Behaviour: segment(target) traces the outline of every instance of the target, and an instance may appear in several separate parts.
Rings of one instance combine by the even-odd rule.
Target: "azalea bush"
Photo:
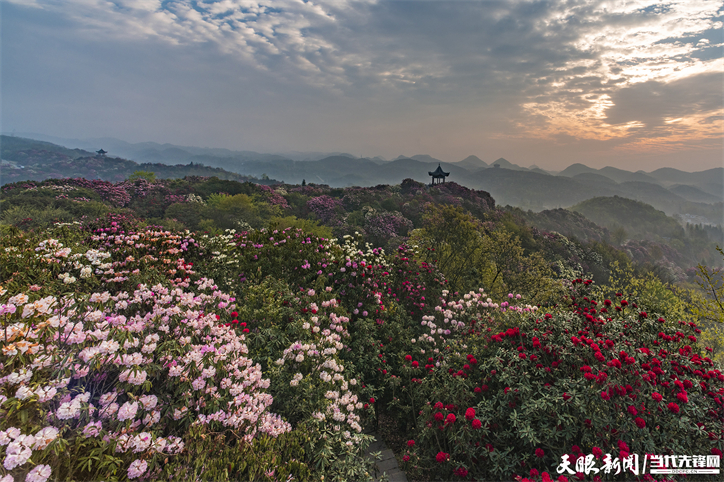
[[[410,354],[410,375],[420,374],[423,361],[428,375],[405,380],[404,395],[414,403],[416,433],[405,456],[408,470],[445,479],[509,480],[518,477],[541,480],[543,472],[554,475],[563,455],[568,455],[573,468],[578,457],[594,454],[600,466],[605,453],[624,459],[630,454],[677,454],[722,455],[724,375],[710,358],[701,356],[695,349],[699,329],[693,324],[665,320],[622,299],[597,301],[588,296],[588,284],[577,283],[566,308],[546,313],[512,309],[495,317],[494,324],[453,342],[436,358]],[[562,477],[584,478],[573,470]],[[602,474],[597,478],[615,480],[616,476]]]
[[[122,184],[132,203],[149,196],[180,208],[223,206],[223,224],[238,228],[222,232],[207,218],[213,233],[166,229],[120,211],[35,233],[4,226],[0,243],[0,477],[37,482],[48,480],[202,479],[273,480],[369,480],[374,468],[365,451],[381,422],[393,424],[405,443],[393,446],[411,480],[578,480],[583,474],[555,471],[565,454],[574,468],[582,455],[625,457],[630,454],[720,455],[722,451],[724,376],[712,350],[703,342],[695,311],[663,283],[613,270],[609,286],[600,287],[582,278],[583,265],[564,264],[557,277],[524,251],[533,238],[501,231],[506,219],[457,223],[470,228],[467,239],[455,230],[440,229],[439,245],[402,242],[415,223],[399,213],[393,219],[379,214],[417,212],[423,222],[421,202],[428,198],[485,212],[491,206],[485,197],[451,186],[427,191],[412,181],[394,189],[385,186],[344,192],[316,186],[273,190],[206,179],[193,195],[190,182],[153,187],[146,179]],[[330,239],[328,226],[314,234],[297,227],[296,218],[278,213],[315,208],[351,228],[355,210],[363,223],[381,218],[379,237],[399,233],[393,250],[369,244],[370,232]],[[61,190],[42,188],[44,197],[80,192],[119,199],[118,185],[62,181]],[[276,227],[256,229],[238,222],[261,202],[274,207],[262,217],[274,214]],[[478,271],[449,244],[457,239],[479,258]],[[485,256],[472,240],[485,236],[502,241]],[[545,297],[532,270],[521,278],[519,266],[532,266],[545,275]],[[534,287],[508,294],[508,286]],[[483,288],[457,292],[477,281]],[[424,240],[422,229],[409,241]]]

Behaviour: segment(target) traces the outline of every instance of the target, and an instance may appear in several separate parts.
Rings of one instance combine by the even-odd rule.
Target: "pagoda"
[[[96,153],[100,156],[106,156],[104,155],[108,152],[101,148],[100,150],[96,151]]]
[[[432,178],[431,186],[445,182],[445,178],[451,173],[445,172],[441,169],[440,163],[436,170],[428,173]]]

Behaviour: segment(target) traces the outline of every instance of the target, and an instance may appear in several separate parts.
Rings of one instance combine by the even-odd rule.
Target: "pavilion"
[[[432,181],[431,186],[445,182],[445,178],[451,173],[445,172],[441,169],[440,163],[435,171],[427,172],[432,177]]]

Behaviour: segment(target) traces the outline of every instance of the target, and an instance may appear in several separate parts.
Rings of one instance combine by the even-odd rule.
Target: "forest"
[[[0,480],[261,480],[371,480],[378,476],[365,450],[380,433],[410,480],[515,480],[520,481],[655,480],[648,472],[632,472],[629,463],[661,455],[721,456],[724,449],[724,321],[721,230],[672,224],[663,212],[614,197],[584,202],[569,210],[527,211],[498,205],[489,193],[448,182],[433,187],[407,178],[397,185],[337,188],[314,184],[265,184],[198,176],[160,180],[153,172],[137,170],[120,181],[68,178],[6,183],[0,190],[0,316],[4,333],[0,369]],[[711,475],[666,475],[666,480],[713,480]],[[617,463],[625,475],[609,469]]]

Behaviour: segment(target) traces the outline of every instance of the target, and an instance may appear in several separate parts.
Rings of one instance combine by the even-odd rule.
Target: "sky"
[[[515,164],[560,170],[577,161],[596,168],[607,166],[649,171],[666,166],[692,171],[724,166],[724,4],[721,0],[419,1],[335,0],[0,0],[0,129],[3,133],[26,132],[69,138],[115,137],[131,142],[154,142],[266,152],[305,151],[338,151],[366,157],[426,154],[452,163],[474,154],[488,163],[502,156]]]

